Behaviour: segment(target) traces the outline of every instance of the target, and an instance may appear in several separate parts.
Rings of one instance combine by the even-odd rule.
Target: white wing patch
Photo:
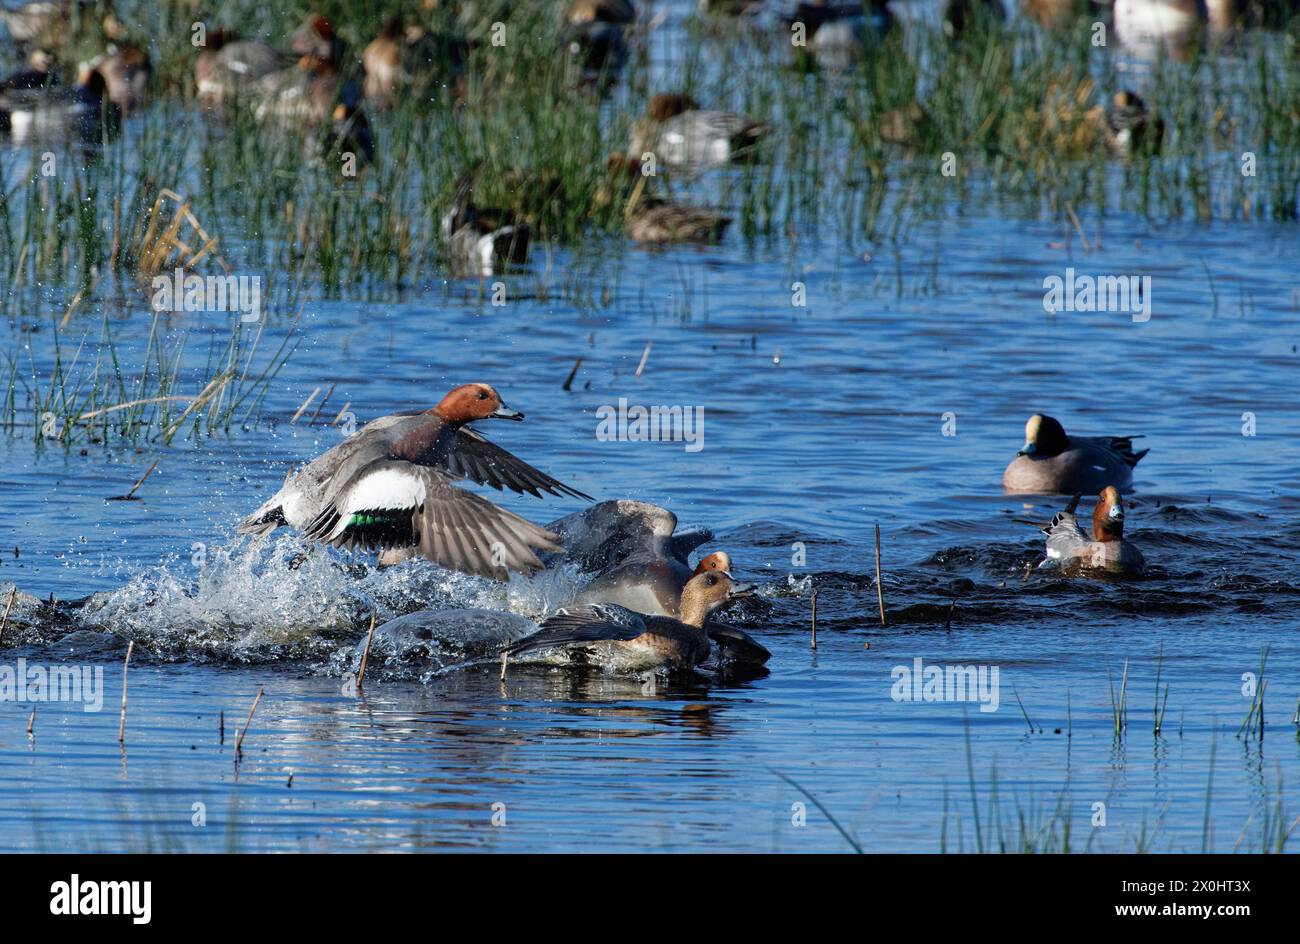
[[[347,507],[343,509],[338,522],[330,535],[330,540],[339,537],[349,525],[353,514],[361,511],[384,509],[413,509],[424,503],[426,495],[426,484],[421,476],[390,468],[378,470],[365,476],[350,491],[347,497]]]

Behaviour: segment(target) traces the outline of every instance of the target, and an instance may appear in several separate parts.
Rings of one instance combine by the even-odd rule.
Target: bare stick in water
[[[359,694],[364,682],[364,678],[368,661],[368,656],[371,646],[376,623],[377,610],[372,609],[372,617],[370,624],[362,660],[357,678],[356,688]]]
[[[219,714],[219,744],[224,745],[224,737],[225,733],[224,724],[224,709]]]
[[[637,369],[636,368],[635,377],[640,378],[646,365],[652,346],[652,342],[648,342],[645,347]]]
[[[34,722],[37,708],[33,707],[29,717],[29,720],[27,728],[27,733],[29,737],[34,737]]]
[[[817,604],[818,588],[813,586],[811,594],[811,648],[815,650],[817,647]]]
[[[260,687],[252,706],[245,724],[237,740],[235,756],[237,761],[242,754],[242,744],[246,735],[253,716],[263,695],[264,687]]]
[[[883,600],[883,591],[881,583],[881,553],[880,530],[878,523],[875,527],[875,561],[876,583],[880,620],[881,627],[886,625],[885,610]]]
[[[289,425],[294,425],[320,392],[321,387],[317,386],[309,396],[302,404],[293,416]]]
[[[124,731],[127,706],[127,672],[129,667],[129,663],[133,650],[134,643],[133,640],[128,643],[128,650],[124,660],[121,709],[119,731],[119,744],[124,746]]]
[[[501,655],[501,667],[499,679],[504,682],[506,675],[508,660],[508,652],[503,651]]]
[[[160,460],[156,459],[154,461],[146,471],[135,483],[129,491],[124,495],[108,499],[115,501],[129,501],[133,499],[135,493],[152,473],[157,466]]]
[[[579,356],[576,360],[572,368],[562,386],[563,391],[568,392],[571,390],[571,386],[582,363],[583,359]]]
[[[0,643],[2,643],[5,630],[10,611],[17,593],[16,583],[11,589],[4,611],[3,617],[0,617]]]

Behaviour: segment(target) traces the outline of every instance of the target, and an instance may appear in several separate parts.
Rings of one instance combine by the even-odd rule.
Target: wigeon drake
[[[692,574],[687,560],[694,550],[714,537],[712,532],[702,527],[677,531],[678,518],[669,510],[649,503],[630,500],[612,500],[598,503],[547,524],[547,529],[559,535],[565,550],[562,558],[547,559],[548,566],[561,563],[573,564],[583,572],[602,574],[633,558],[670,559],[681,568],[683,584]]]
[[[1026,423],[1024,445],[1004,471],[1003,482],[1006,493],[1067,494],[1098,492],[1110,484],[1124,491],[1132,491],[1132,470],[1149,450],[1133,451],[1132,440],[1140,436],[1110,437],[1068,436],[1059,422],[1050,416],[1035,414]]]
[[[731,559],[725,551],[718,551],[704,557],[693,570],[678,556],[669,554],[656,555],[634,554],[599,575],[577,596],[576,603],[586,605],[602,603],[619,605],[643,614],[679,617],[682,591],[691,578],[705,572],[715,570],[730,571]]]
[[[1119,490],[1112,486],[1108,486],[1100,492],[1093,516],[1093,535],[1091,540],[1078,526],[1076,512],[1081,496],[1076,495],[1064,511],[1056,515],[1043,533],[1047,535],[1046,556],[1040,567],[1083,567],[1134,576],[1144,573],[1145,563],[1141,553],[1133,543],[1124,539],[1124,510]]]
[[[293,65],[296,58],[293,53],[256,40],[239,40],[230,30],[218,29],[207,32],[205,44],[198,52],[195,61],[196,95],[203,104],[218,106],[233,98],[254,94],[260,81]]]
[[[1145,102],[1137,93],[1127,90],[1122,90],[1113,97],[1110,107],[1106,108],[1104,135],[1107,147],[1111,154],[1118,157],[1124,157],[1137,153],[1157,153],[1161,145],[1165,128],[1164,120],[1158,118],[1152,119]]]
[[[645,153],[653,153],[659,161],[668,166],[697,167],[725,164],[750,158],[767,129],[765,124],[748,116],[724,111],[699,109],[695,101],[688,96],[677,94],[657,94],[651,98],[647,115],[633,126],[630,139],[628,157],[640,161]]]
[[[712,648],[704,625],[712,613],[732,599],[752,592],[750,587],[735,583],[727,572],[710,570],[693,577],[682,591],[681,619],[664,616],[644,616],[622,607],[604,604],[563,610],[543,622],[537,633],[503,649],[503,659],[537,652],[565,664],[589,664],[616,671],[641,671],[661,669],[691,669],[707,660]]]
[[[511,266],[523,265],[527,262],[531,236],[531,227],[512,210],[480,208],[472,200],[474,173],[470,172],[460,176],[452,205],[443,215],[440,226],[442,235],[449,250],[452,270],[459,275],[489,276]]]
[[[309,538],[339,548],[411,552],[453,570],[503,579],[508,571],[530,573],[542,567],[535,550],[561,552],[556,535],[455,486],[461,477],[500,490],[590,498],[539,471],[491,442],[466,424],[490,418],[522,420],[524,415],[506,407],[497,392],[488,384],[474,383],[454,388],[433,410],[398,413],[376,419],[286,479],[284,487],[240,524],[237,531],[261,536],[287,523]]]
[[[148,53],[141,47],[133,43],[109,44],[105,52],[91,60],[89,64],[104,75],[109,99],[119,107],[124,115],[140,110],[145,105],[152,76],[152,64]]]

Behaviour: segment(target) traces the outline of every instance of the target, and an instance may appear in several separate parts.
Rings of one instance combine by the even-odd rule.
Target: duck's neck
[[[707,605],[694,600],[683,600],[681,607],[681,622],[702,630],[709,615],[709,609]]]

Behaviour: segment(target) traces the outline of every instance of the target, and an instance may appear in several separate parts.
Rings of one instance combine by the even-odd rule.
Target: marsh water
[[[472,282],[429,273],[393,298],[306,298],[297,349],[269,387],[258,422],[195,440],[33,445],[30,428],[0,438],[0,587],[23,591],[14,607],[1,663],[102,667],[102,710],[59,701],[33,704],[0,701],[0,850],[369,851],[447,849],[522,851],[926,851],[1071,847],[1096,851],[1262,850],[1300,813],[1298,621],[1300,249],[1294,222],[1153,220],[1116,208],[1083,211],[1081,227],[992,197],[951,199],[938,182],[906,241],[854,246],[829,226],[756,241],[734,231],[716,248],[535,247],[533,268],[590,283],[590,302],[524,292],[494,307]],[[434,403],[453,384],[490,381],[528,420],[483,428],[498,444],[597,499],[632,498],[668,506],[684,525],[707,526],[760,598],[724,613],[773,651],[766,673],[657,680],[517,666],[501,681],[493,664],[409,678],[373,668],[361,695],[345,693],[345,678],[369,621],[417,609],[485,605],[535,616],[559,604],[580,578],[561,572],[496,584],[415,563],[381,571],[364,555],[309,553],[287,529],[257,548],[234,535],[234,523],[278,488],[288,469],[340,441],[333,419],[346,402],[358,421]],[[1000,477],[1036,410],[1083,434],[1142,434],[1150,453],[1137,468],[1126,528],[1151,567],[1140,580],[1066,578],[1041,571],[1042,527],[1067,498],[1004,496]],[[1151,276],[1150,314],[1044,311],[1043,280],[1066,272]],[[599,441],[596,410],[625,397],[632,404],[704,407],[703,444]],[[926,665],[997,668],[997,710],[972,702],[899,700],[894,668]],[[152,320],[146,293],[108,293],[119,358],[141,357]],[[41,371],[48,322],[14,319],[5,346]],[[169,315],[200,363],[228,315]],[[580,501],[490,496],[539,524],[581,508]],[[1264,738],[1240,732],[1265,655]],[[126,641],[133,640],[124,748],[117,743]],[[880,528],[885,626],[877,610],[873,526]],[[1112,704],[1125,691],[1128,729],[1116,736]],[[810,589],[818,587],[818,646],[810,648]],[[289,421],[317,386],[331,399]],[[668,31],[679,29],[690,4],[669,4]],[[128,491],[159,460],[133,501],[105,501]],[[233,748],[260,690],[238,764]],[[806,306],[792,305],[791,283],[806,285]],[[581,356],[571,391],[560,387]]]

